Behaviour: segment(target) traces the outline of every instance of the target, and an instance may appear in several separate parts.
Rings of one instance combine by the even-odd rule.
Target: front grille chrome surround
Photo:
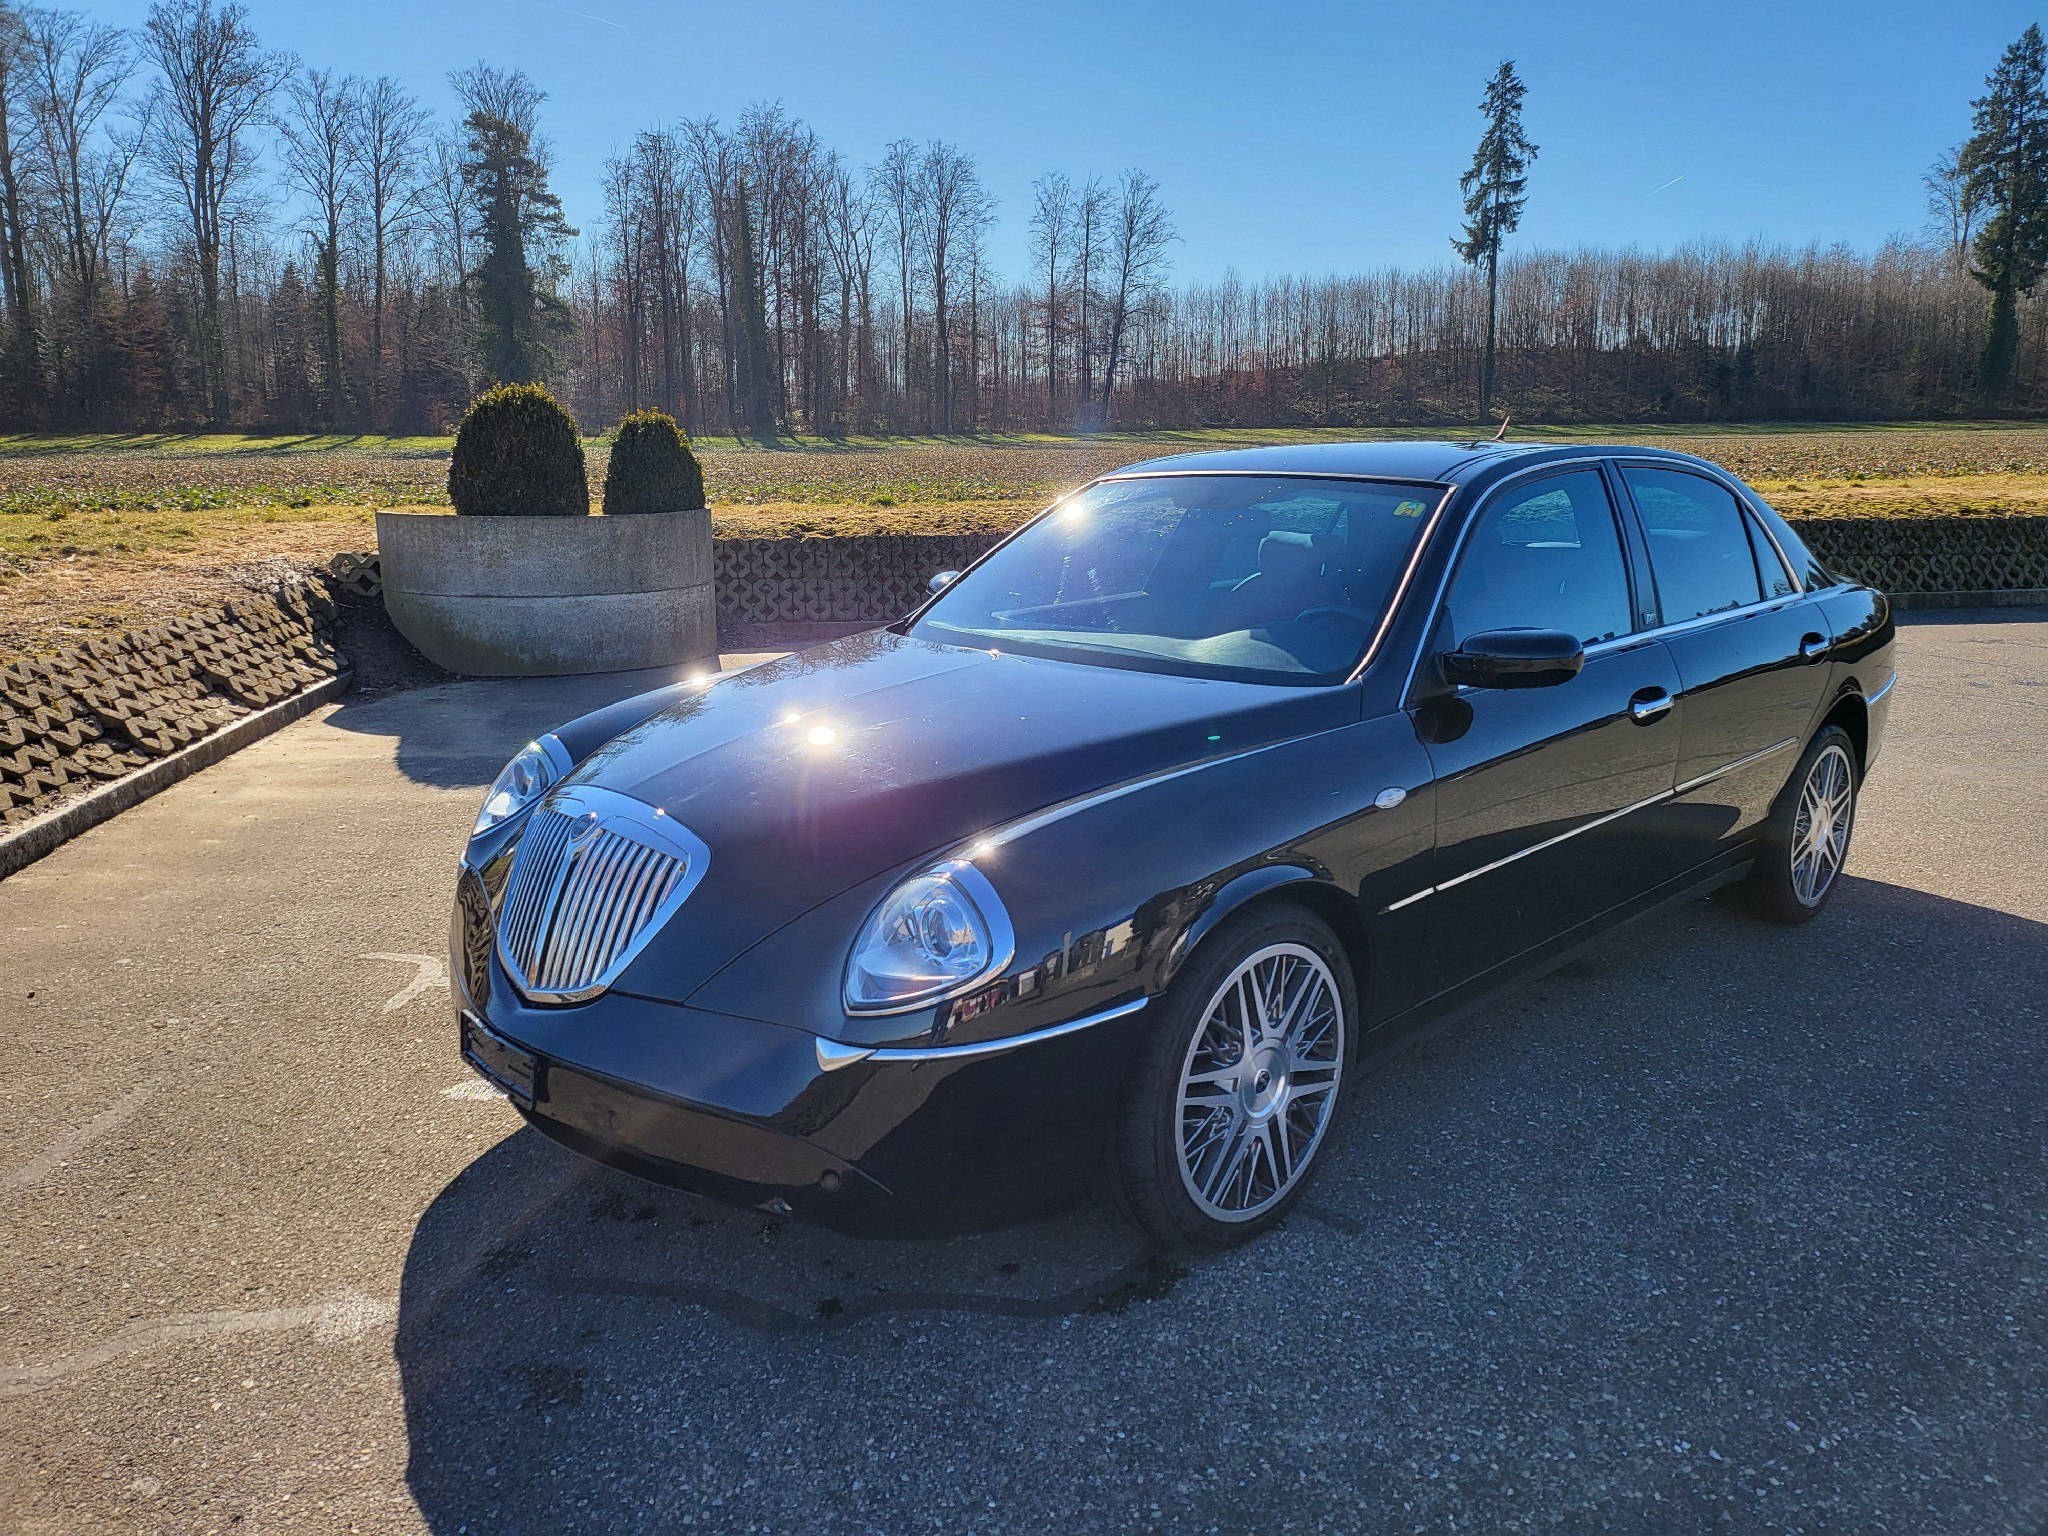
[[[535,1003],[587,1002],[605,992],[689,896],[709,868],[709,847],[660,809],[606,788],[579,785],[560,788],[535,807],[521,836],[497,919],[497,953],[519,993]]]

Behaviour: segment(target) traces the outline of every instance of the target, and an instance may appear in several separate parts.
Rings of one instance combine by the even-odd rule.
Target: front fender
[[[1170,946],[1161,979],[1167,983],[1210,933],[1234,912],[1260,896],[1286,887],[1312,883],[1326,876],[1302,865],[1280,863],[1264,865],[1241,873],[1216,890],[1206,907],[1185,926]]]
[[[966,1045],[1031,1033],[1164,990],[1178,965],[1228,912],[1269,891],[1307,882],[1369,913],[1424,883],[1435,834],[1429,763],[1405,716],[1342,725],[1108,790],[989,830],[950,851],[972,860],[999,892],[1016,934],[1016,956],[1000,976],[973,993],[911,1014],[849,1016],[839,997],[843,965],[856,931],[889,889],[932,858],[891,870],[813,908],[729,963],[687,999],[691,1006],[794,1025],[852,1045]]]

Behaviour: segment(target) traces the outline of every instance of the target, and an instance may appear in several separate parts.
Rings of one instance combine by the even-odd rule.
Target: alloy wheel
[[[1829,745],[1812,763],[1800,794],[1791,837],[1791,880],[1796,897],[1808,907],[1819,905],[1845,862],[1854,811],[1853,765],[1845,748],[1837,742]]]
[[[1203,1214],[1226,1223],[1252,1220],[1271,1208],[1304,1178],[1333,1115],[1345,1058],[1347,1021],[1336,981],[1320,956],[1300,943],[1277,943],[1253,952],[1228,974],[1209,999],[1184,1057],[1179,1084],[1177,1136],[1179,1170],[1186,1191]]]

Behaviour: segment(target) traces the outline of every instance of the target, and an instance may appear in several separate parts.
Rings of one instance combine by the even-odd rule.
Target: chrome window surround
[[[1740,607],[1635,631],[1585,648],[1588,659],[1662,637],[1702,628],[1796,603],[1809,594],[1798,571],[1793,571],[1767,522],[1752,513],[1743,489],[1724,476],[1687,461],[1599,455],[1568,459],[1550,460],[1513,472],[1492,486],[1466,515],[1452,549],[1402,690],[1402,700],[1412,702],[1416,678],[1428,650],[1435,623],[1467,539],[1479,516],[1495,497],[1520,480],[1554,471],[1612,464],[1618,471],[1625,463],[1695,474],[1718,484],[1735,495],[1743,514],[1755,521],[1785,565],[1795,590],[1791,594],[1770,597]],[[1618,515],[1633,510],[1616,506]]]
[[[1349,686],[1356,683],[1374,659],[1400,611],[1422,557],[1432,541],[1455,487],[1427,478],[1370,475],[1334,472],[1208,469],[1117,472],[1102,475],[1056,499],[960,571],[948,588],[1072,497],[1101,484],[1159,478],[1237,477],[1286,478],[1406,486],[1438,492],[1436,503],[1419,532],[1408,559],[1392,591],[1378,627],[1360,660],[1341,682],[1322,686]],[[933,593],[900,622],[914,624],[942,593]]]
[[[854,1003],[848,992],[854,949],[850,948],[842,969],[842,1003],[849,1014],[861,1017],[879,1017],[911,1012],[946,1002],[972,991],[998,976],[1016,956],[1015,935],[1005,906],[987,878],[966,858],[953,858],[927,867],[893,886],[874,904],[856,931],[854,946],[858,946],[877,914],[905,882],[940,874],[959,884],[988,925],[992,961],[971,979],[909,1001],[862,1005]]]
[[[532,828],[522,834],[496,924],[495,949],[513,985],[531,1002],[584,1003],[606,992],[700,884],[711,860],[708,845],[662,810],[615,791],[592,785],[572,785],[546,795],[537,803],[551,812],[581,822],[545,888],[521,892],[522,867],[532,850],[526,844]],[[565,916],[558,908],[579,863],[574,847],[601,833],[681,863],[681,874],[631,933],[621,936],[617,926],[630,913],[630,893],[605,887],[587,892],[592,908],[565,915],[587,927],[598,959],[613,945],[617,946],[595,975],[570,988],[537,987],[512,951],[507,930],[520,917],[535,931],[537,944],[546,945]],[[606,871],[597,871],[590,884],[603,887]],[[520,914],[511,909],[516,897],[527,903]]]
[[[869,1047],[850,1045],[820,1037],[815,1041],[815,1053],[820,1070],[829,1072],[864,1061],[892,1064],[911,1063],[950,1063],[1000,1054],[1067,1035],[1137,1013],[1147,1005],[1149,998],[1141,998],[1061,1024],[1021,1035],[951,1046],[915,1047]]]
[[[1610,460],[1618,474],[1630,467],[1650,468],[1666,472],[1691,474],[1720,486],[1734,497],[1740,514],[1762,533],[1776,555],[1793,588],[1791,593],[1762,598],[1759,604],[1726,611],[1731,613],[1748,611],[1752,608],[1805,595],[1808,589],[1800,572],[1795,569],[1768,520],[1758,515],[1752,503],[1762,501],[1746,485],[1711,466],[1687,461],[1661,460],[1635,455],[1615,455]],[[1722,617],[1719,613],[1699,616],[1691,622]],[[1623,482],[1633,499],[1633,487],[1629,487],[1624,476]]]
[[[1685,782],[1617,810],[1602,814],[1562,833],[1416,892],[1381,909],[1381,915],[1388,914],[1550,848],[1633,813],[1674,799],[1796,745],[1797,738],[1785,738]]]

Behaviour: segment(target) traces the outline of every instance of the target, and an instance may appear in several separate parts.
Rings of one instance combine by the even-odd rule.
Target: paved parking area
[[[1906,629],[1890,746],[1866,801],[1848,884],[1825,920],[1801,932],[1763,928],[1702,902],[1642,925],[1365,1081],[1309,1204],[1249,1250],[1181,1267],[1154,1263],[1099,1205],[998,1234],[918,1244],[866,1243],[708,1206],[579,1162],[521,1126],[456,1060],[442,957],[452,864],[484,782],[530,732],[622,683],[459,684],[336,706],[183,783],[0,885],[0,1103],[12,1135],[0,1161],[0,1528],[27,1532],[1244,1531],[2027,1532],[2048,1525],[2048,1035],[2048,613],[1931,617]]]

